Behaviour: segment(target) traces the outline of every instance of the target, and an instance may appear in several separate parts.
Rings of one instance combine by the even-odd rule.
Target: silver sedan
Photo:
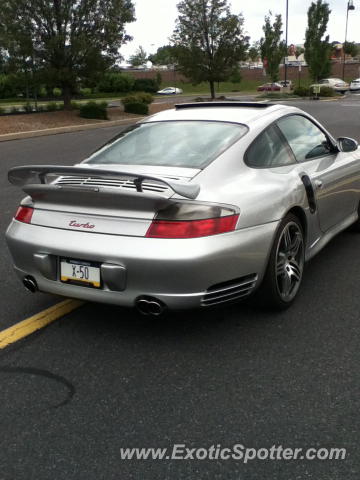
[[[264,306],[288,308],[297,296],[303,275],[304,263],[321,250],[336,234],[350,226],[360,231],[360,153],[356,141],[348,138],[334,139],[314,118],[294,107],[257,103],[219,103],[182,104],[152,116],[126,129],[80,164],[71,167],[42,165],[15,167],[9,171],[9,182],[22,188],[26,195],[7,231],[7,242],[14,261],[15,271],[28,289],[92,301],[136,307],[144,314],[160,315],[165,309],[204,308],[239,300],[255,292]]]

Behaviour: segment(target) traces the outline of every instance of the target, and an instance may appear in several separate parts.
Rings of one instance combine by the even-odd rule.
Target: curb
[[[141,120],[146,117],[141,117],[131,118],[131,117],[126,119],[109,121],[99,123],[83,124],[70,126],[58,127],[46,129],[4,134],[0,135],[0,142],[16,140],[43,136],[52,135],[82,131],[115,126],[119,125],[136,123],[137,121]]]

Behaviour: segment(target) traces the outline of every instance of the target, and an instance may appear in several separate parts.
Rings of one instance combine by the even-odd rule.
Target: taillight
[[[25,223],[30,224],[31,222],[32,217],[34,209],[32,207],[20,206],[19,207],[15,215],[15,220]]]
[[[181,203],[179,202],[164,209],[158,213],[146,233],[146,237],[155,238],[194,238],[215,235],[232,231],[235,229],[239,216],[233,209],[219,205],[215,205],[188,203]]]

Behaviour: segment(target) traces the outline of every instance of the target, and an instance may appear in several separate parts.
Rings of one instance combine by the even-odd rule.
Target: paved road
[[[0,352],[0,480],[202,479],[354,480],[359,478],[359,375],[360,369],[359,326],[360,298],[358,291],[360,275],[359,236],[343,232],[307,266],[304,284],[298,301],[289,312],[277,314],[263,312],[245,304],[210,311],[173,315],[160,322],[139,317],[133,312],[109,306],[87,305],[36,334]],[[170,447],[184,443],[189,447],[208,447],[219,444],[226,448],[240,442],[249,447],[345,447],[349,453],[345,461],[253,461],[245,465],[235,461],[150,461],[120,460],[120,447]],[[110,129],[40,138],[0,144],[1,174],[0,202],[4,210],[0,226],[3,231],[22,195],[13,188],[7,186],[4,175],[9,166],[30,163],[72,163],[84,157],[119,129]],[[40,294],[33,296],[23,293],[21,285],[13,278],[7,253],[1,243],[4,258],[0,268],[3,289],[1,321],[5,326],[54,302],[52,297]],[[347,134],[359,138],[359,107],[345,106],[339,102],[330,103],[309,102],[301,105],[323,121],[335,135]]]

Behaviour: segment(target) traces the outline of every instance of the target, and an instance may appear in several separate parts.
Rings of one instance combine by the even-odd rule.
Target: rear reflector
[[[229,232],[234,230],[239,216],[238,214],[221,217],[198,220],[180,221],[153,220],[146,234],[146,237],[157,238],[192,238],[208,236]]]
[[[21,222],[30,224],[31,222],[32,217],[34,209],[30,207],[20,206],[19,207],[14,217],[14,219]]]

